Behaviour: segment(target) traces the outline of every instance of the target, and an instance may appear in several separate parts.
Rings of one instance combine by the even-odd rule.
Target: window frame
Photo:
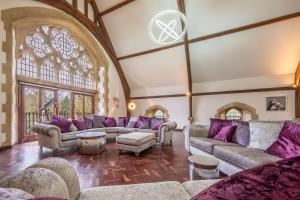
[[[225,110],[225,119],[227,119],[228,121],[227,114],[231,109],[236,109],[240,114],[240,119],[238,120],[242,120],[243,118],[243,113],[241,109],[235,107],[231,107]],[[228,119],[231,120],[233,119]]]

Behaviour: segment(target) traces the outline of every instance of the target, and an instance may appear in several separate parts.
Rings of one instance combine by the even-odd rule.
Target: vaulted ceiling
[[[84,0],[90,2],[95,2],[99,10],[99,15],[107,32],[113,48],[111,56],[116,58],[115,62],[121,70],[131,91],[152,88],[179,86],[179,93],[185,93],[190,90],[188,83],[195,84],[226,80],[279,75],[294,74],[299,61],[300,49],[300,0],[184,0]],[[154,15],[166,9],[185,11],[188,22],[188,31],[187,38],[171,46],[161,46],[153,42],[148,35],[148,24]],[[72,2],[79,2],[83,0],[66,0]],[[48,0],[39,0],[46,3]]]

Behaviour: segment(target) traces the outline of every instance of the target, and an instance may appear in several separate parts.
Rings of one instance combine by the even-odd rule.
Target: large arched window
[[[240,120],[242,119],[242,115],[241,111],[235,108],[231,108],[227,110],[225,115],[226,117],[226,119],[233,120]]]
[[[42,25],[26,36],[20,47],[17,60],[17,76],[28,77],[44,81],[48,81],[66,85],[89,89],[96,89],[95,67],[87,51],[72,35],[67,29],[48,25]]]

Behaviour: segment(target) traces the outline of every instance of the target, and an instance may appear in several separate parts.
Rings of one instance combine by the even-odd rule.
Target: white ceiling
[[[192,78],[193,82],[201,82],[234,79],[246,77],[264,76],[294,73],[300,58],[300,28],[300,17],[294,19],[266,26],[259,28],[228,35],[214,39],[192,44],[190,45],[190,49],[192,72]]]
[[[130,88],[134,89],[158,87],[175,85],[186,84],[187,82],[186,60],[185,57],[184,46],[174,48],[141,56],[131,58],[125,60],[121,60],[121,65],[127,79],[129,83]]]
[[[190,44],[190,54],[193,83],[233,79],[238,78],[293,73],[299,61],[300,49],[300,17],[289,20],[212,39],[196,43]],[[300,0],[185,0],[188,23],[188,35],[189,39],[230,29],[262,21],[300,11]],[[149,38],[148,31],[148,25],[152,17],[159,12],[166,9],[177,9],[177,0],[137,0],[104,16],[103,19],[118,57],[140,52],[160,47]],[[181,47],[157,52],[123,60],[120,61],[131,89],[166,86],[187,83],[185,54],[182,45]],[[124,0],[96,0],[100,8],[104,10]]]

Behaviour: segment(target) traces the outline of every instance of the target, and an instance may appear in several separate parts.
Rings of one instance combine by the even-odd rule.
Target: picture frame
[[[272,96],[270,97],[266,97],[266,111],[286,111],[287,103],[287,97],[285,96]]]

